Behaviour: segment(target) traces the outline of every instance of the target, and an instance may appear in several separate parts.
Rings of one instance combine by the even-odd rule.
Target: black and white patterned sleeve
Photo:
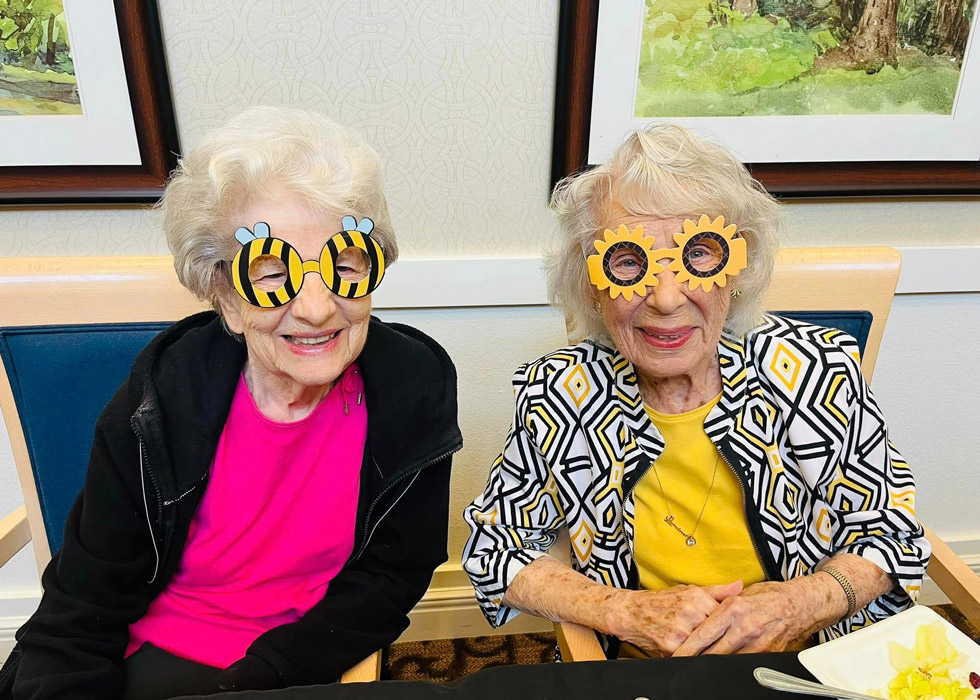
[[[551,470],[534,439],[534,419],[529,408],[533,394],[543,389],[537,381],[528,382],[529,369],[525,364],[514,375],[515,407],[513,423],[508,433],[503,451],[492,464],[486,488],[464,511],[464,519],[472,531],[463,551],[463,567],[471,580],[482,611],[492,626],[500,626],[517,616],[520,612],[502,604],[502,599],[509,585],[523,568],[539,557],[554,543],[558,529],[565,523]]]
[[[852,338],[842,334],[834,340],[847,357],[843,360],[848,376],[848,396],[845,403],[842,443],[836,473],[826,480],[822,497],[830,507],[832,546],[836,553],[853,553],[873,562],[892,577],[896,585],[856,615],[861,618],[842,622],[843,631],[883,619],[912,605],[918,598],[931,549],[915,513],[916,490],[912,472],[907,463],[889,439],[887,425],[871,390],[861,373],[856,344]]]

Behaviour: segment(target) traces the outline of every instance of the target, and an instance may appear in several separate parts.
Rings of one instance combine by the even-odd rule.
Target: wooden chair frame
[[[18,258],[0,259],[0,327],[173,321],[208,308],[178,282],[171,256],[134,256],[126,257]],[[0,360],[0,405],[6,425],[25,503],[0,521],[0,567],[29,543],[33,542],[39,575],[51,559],[51,555],[26,442],[6,370]],[[358,682],[376,680],[380,677],[381,655],[380,650],[345,672],[340,682]]]
[[[782,311],[820,311],[869,310],[873,318],[862,359],[862,372],[870,384],[885,326],[891,307],[901,268],[901,256],[896,249],[884,247],[852,247],[848,248],[790,248],[779,251],[771,285],[765,299],[765,308]],[[929,529],[924,530],[933,549],[928,571],[929,576],[975,626],[980,628],[980,579],[952,549]],[[555,623],[555,629],[563,659],[571,661],[601,660],[606,658],[593,630],[574,623]],[[566,538],[560,538],[556,547],[570,548]]]

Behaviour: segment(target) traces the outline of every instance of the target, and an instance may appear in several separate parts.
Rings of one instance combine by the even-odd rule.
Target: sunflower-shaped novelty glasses
[[[675,249],[654,249],[654,239],[643,235],[643,227],[637,226],[631,233],[625,225],[620,225],[616,232],[606,228],[602,239],[593,242],[597,254],[588,256],[587,263],[590,280],[598,290],[608,289],[612,299],[622,295],[627,302],[632,300],[634,293],[645,297],[648,288],[659,285],[656,275],[668,268],[675,273],[678,285],[687,282],[692,292],[701,286],[707,293],[716,284],[720,287],[726,286],[728,277],[736,275],[747,266],[745,239],[735,238],[738,227],[734,224],[726,226],[722,215],[713,221],[703,214],[698,221],[684,220],[683,232],[674,234]],[[667,257],[672,261],[665,267],[657,261]]]
[[[382,247],[370,234],[375,225],[370,218],[362,218],[358,224],[353,216],[345,216],[342,220],[342,231],[332,236],[323,247],[318,261],[303,261],[297,251],[286,241],[271,236],[269,224],[262,222],[256,223],[251,231],[243,226],[236,231],[235,237],[243,246],[236,255],[231,265],[232,281],[236,290],[248,303],[261,308],[279,307],[289,302],[299,294],[307,272],[319,272],[325,285],[336,295],[351,299],[363,297],[373,292],[382,281],[385,271],[385,259]]]

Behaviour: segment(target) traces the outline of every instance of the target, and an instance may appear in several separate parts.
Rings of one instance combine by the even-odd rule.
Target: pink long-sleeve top
[[[140,620],[131,626],[127,657],[147,641],[171,654],[222,669],[244,656],[249,645],[265,631],[297,620],[323,598],[332,580],[352,553],[361,467],[367,431],[367,410],[363,399],[363,383],[356,365],[351,366],[307,418],[286,424],[271,421],[259,412],[242,376],[239,381],[213,462],[208,487],[192,523],[179,567],[171,581]]]

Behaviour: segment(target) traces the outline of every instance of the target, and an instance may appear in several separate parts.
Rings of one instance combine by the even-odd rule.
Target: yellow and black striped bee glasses
[[[357,222],[353,216],[345,216],[342,220],[343,230],[330,238],[323,247],[319,260],[303,261],[298,252],[286,241],[271,236],[269,224],[262,222],[256,223],[252,230],[241,226],[234,235],[242,245],[231,264],[231,274],[233,285],[241,297],[251,304],[261,308],[275,308],[288,303],[300,293],[307,272],[318,272],[326,286],[336,295],[352,299],[360,298],[372,293],[380,285],[386,270],[384,253],[381,246],[370,234],[374,227],[372,219],[364,218]]]

